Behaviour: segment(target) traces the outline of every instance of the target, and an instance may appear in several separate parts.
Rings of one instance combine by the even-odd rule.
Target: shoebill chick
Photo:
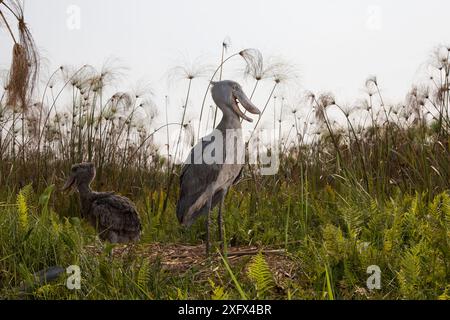
[[[91,190],[90,185],[95,176],[95,168],[93,163],[80,163],[72,166],[70,175],[62,190],[67,190],[72,187],[77,189],[81,206],[81,217],[87,220],[97,231],[101,240],[113,243],[126,243],[140,240],[141,228],[141,224],[139,216],[134,204],[128,198],[118,195],[113,192],[96,192]]]

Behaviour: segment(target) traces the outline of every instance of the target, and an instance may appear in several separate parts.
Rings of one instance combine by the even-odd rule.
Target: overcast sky
[[[407,90],[420,74],[420,68],[436,45],[450,43],[450,0],[395,0],[348,0],[344,1],[328,0],[305,1],[291,0],[166,0],[162,1],[126,0],[27,0],[25,4],[25,15],[42,55],[47,58],[51,66],[92,64],[98,66],[109,57],[119,58],[122,64],[128,67],[127,78],[130,83],[143,78],[148,79],[152,84],[159,102],[168,91],[164,77],[182,55],[194,58],[201,56],[215,62],[219,59],[222,40],[228,36],[232,43],[231,52],[250,47],[259,48],[264,54],[281,56],[295,64],[299,68],[302,88],[316,91],[331,90],[340,100],[351,101],[362,95],[365,79],[372,74],[377,75],[385,95],[394,100],[403,98]],[[9,64],[9,56],[2,47],[0,66],[6,68]],[[0,37],[0,47],[5,45],[4,31]],[[182,93],[172,93],[177,96],[182,100]],[[226,77],[233,77],[233,73],[228,73]]]

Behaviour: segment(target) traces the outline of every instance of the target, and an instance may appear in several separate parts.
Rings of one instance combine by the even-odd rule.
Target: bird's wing
[[[184,165],[183,166],[180,178],[180,195],[177,207],[177,216],[180,222],[182,222],[190,208],[195,204],[198,212],[203,207],[207,200],[205,196],[209,186],[215,182],[223,165],[215,163],[211,164],[206,164],[202,159],[198,160],[198,151],[201,147],[201,151],[213,141],[209,141],[201,140],[197,146],[192,149]],[[198,214],[194,213],[192,219],[196,218]],[[201,203],[198,203],[199,198]]]
[[[131,232],[139,231],[141,230],[141,226],[138,213],[133,203],[127,198],[122,196],[109,193],[97,193],[94,197],[92,204],[92,214],[101,230],[106,230],[104,229]]]

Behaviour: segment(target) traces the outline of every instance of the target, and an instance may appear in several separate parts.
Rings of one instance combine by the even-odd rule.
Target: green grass
[[[435,299],[448,297],[449,283],[449,256],[450,196],[446,191],[427,201],[427,195],[418,193],[410,195],[398,192],[382,203],[363,193],[342,185],[339,192],[330,186],[316,194],[299,195],[297,185],[283,186],[277,194],[270,193],[269,187],[262,191],[256,211],[252,195],[244,192],[246,186],[242,184],[232,191],[226,201],[225,221],[230,246],[247,245],[286,247],[292,271],[291,277],[275,278],[276,270],[265,263],[264,256],[259,255],[259,263],[250,257],[231,263],[224,259],[211,259],[204,265],[195,265],[182,272],[174,272],[163,268],[160,258],[150,259],[132,250],[121,256],[110,255],[111,246],[102,244],[96,239],[94,231],[72,212],[58,212],[58,205],[50,206],[51,200],[58,192],[51,187],[37,196],[30,186],[23,188],[12,202],[1,202],[0,211],[0,297],[5,298],[48,299],[210,299],[214,298],[339,299]],[[157,195],[143,195],[137,201],[144,227],[143,238],[139,246],[154,242],[167,242],[200,244],[204,237],[204,221],[200,221],[190,230],[184,230],[178,226],[172,204],[167,212],[152,211],[151,199]],[[66,274],[54,283],[33,286],[32,273],[56,265],[67,267],[74,264],[79,265],[82,271],[81,290],[68,290],[65,285]],[[381,270],[381,289],[371,291],[366,288],[367,268],[371,265],[378,265]],[[266,264],[275,281],[263,293],[258,286],[268,282]],[[18,290],[25,282],[30,288],[26,293]],[[94,255],[92,247],[100,253]],[[243,195],[242,201],[237,201]]]

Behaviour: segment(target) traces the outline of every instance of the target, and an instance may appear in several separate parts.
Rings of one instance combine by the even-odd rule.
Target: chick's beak
[[[75,180],[76,180],[74,175],[72,174],[67,180],[62,189],[64,191],[68,190],[71,186],[72,187],[75,182]]]

